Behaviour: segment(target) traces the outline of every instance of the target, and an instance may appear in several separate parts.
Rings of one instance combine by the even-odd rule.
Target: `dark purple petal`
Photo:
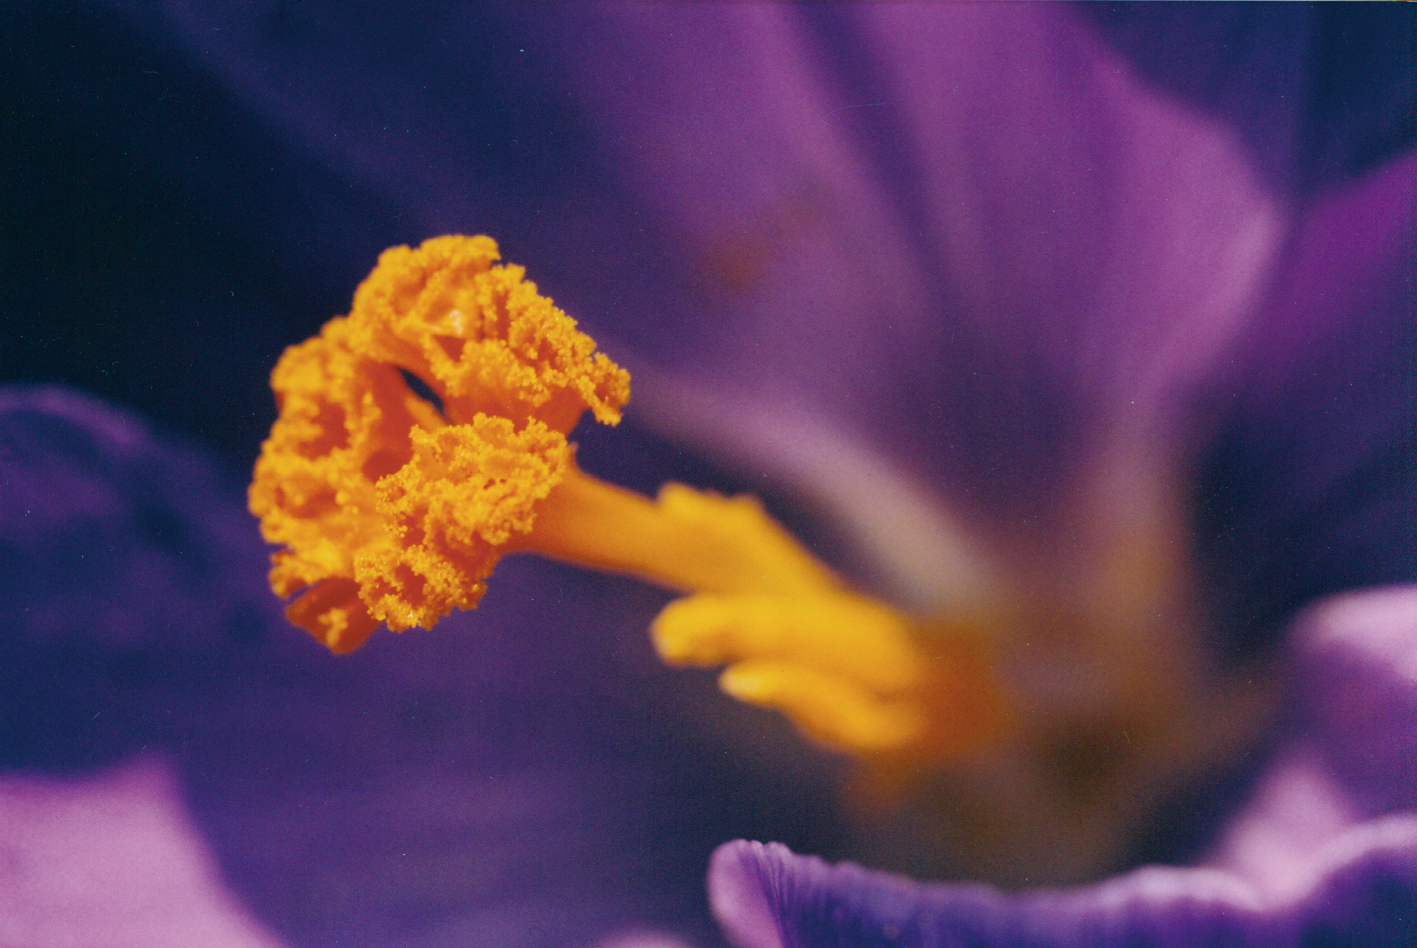
[[[251,594],[262,581],[262,544],[253,531],[249,515],[229,501],[242,490],[242,479],[218,468],[196,450],[158,445],[141,420],[61,389],[0,389],[0,564],[0,579],[25,607],[9,610],[8,640],[65,652],[83,648],[133,654],[158,648],[186,657],[212,654],[265,631],[279,617],[275,602]],[[225,504],[209,504],[213,495],[229,498]]]
[[[1417,322],[1412,319],[1413,260],[1417,249],[1417,152],[1408,153],[1343,188],[1321,195],[1302,215],[1271,289],[1206,397],[1212,425],[1196,476],[1200,554],[1219,624],[1232,642],[1250,647],[1268,642],[1300,605],[1344,589],[1411,580],[1417,573],[1417,484],[1410,461],[1417,450]]]
[[[142,754],[162,754],[177,781],[171,820],[192,822],[212,852],[228,889],[276,936],[299,945],[503,945],[538,948],[658,931],[706,940],[712,930],[702,899],[702,872],[714,845],[746,831],[796,839],[814,849],[834,846],[834,765],[770,716],[726,705],[708,675],[683,675],[659,666],[644,631],[664,596],[634,584],[518,557],[503,563],[480,610],[448,618],[434,632],[382,633],[357,655],[335,658],[284,619],[264,580],[266,552],[242,498],[242,486],[195,452],[171,445],[131,417],[60,389],[0,392],[0,599],[8,606],[0,643],[0,766],[25,788],[34,775],[84,776]]]
[[[1297,8],[1266,4],[1210,4],[1200,9],[1182,4],[1086,4],[1081,9],[1149,80],[1238,129],[1269,179],[1288,189],[1321,187],[1374,168],[1410,146],[1415,129],[1410,119],[1417,105],[1417,87],[1410,81],[1417,70],[1417,16],[1401,6],[1323,4]]]

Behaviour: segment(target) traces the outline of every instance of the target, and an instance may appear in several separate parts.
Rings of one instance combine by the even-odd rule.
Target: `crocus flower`
[[[154,74],[185,68],[192,87],[240,104],[230,123],[261,133],[254,150],[287,173],[252,200],[179,147],[155,152],[162,172],[248,228],[332,299],[279,344],[296,342],[337,309],[378,248],[449,231],[494,232],[636,381],[625,427],[606,435],[576,428],[585,470],[648,492],[667,479],[761,492],[856,589],[902,613],[988,630],[1018,729],[979,758],[868,769],[804,743],[779,720],[716,695],[709,677],[657,667],[643,635],[665,598],[635,583],[514,556],[500,563],[479,606],[426,632],[376,636],[338,662],[289,627],[263,584],[264,557],[233,477],[127,415],[54,389],[9,392],[3,404],[4,581],[16,625],[6,637],[0,939],[25,944],[715,944],[699,890],[706,866],[713,914],[733,945],[1410,944],[1417,915],[1413,645],[1412,401],[1414,157],[1394,112],[1410,115],[1411,79],[1377,85],[1352,121],[1320,122],[1322,80],[1306,108],[1279,74],[1309,50],[1307,13],[1208,21],[1226,38],[1158,56],[1128,19],[1058,7],[568,7],[500,14],[329,12],[308,2],[273,9],[110,6],[92,29],[134,36]],[[311,192],[309,222],[263,210]],[[669,438],[740,474],[687,464]],[[518,111],[541,101],[560,124],[540,129]]]

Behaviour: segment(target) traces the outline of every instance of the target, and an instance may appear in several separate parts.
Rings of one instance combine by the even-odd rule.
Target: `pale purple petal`
[[[194,948],[276,948],[279,943],[226,892],[213,856],[184,806],[177,780],[168,766],[149,760],[82,781],[0,775],[0,944],[38,948]]]
[[[1303,713],[1298,732],[1320,752],[1324,772],[1343,790],[1358,816],[1370,816],[1398,810],[1417,810],[1417,586],[1334,597],[1309,613],[1293,643],[1293,661],[1297,674],[1295,686]]]

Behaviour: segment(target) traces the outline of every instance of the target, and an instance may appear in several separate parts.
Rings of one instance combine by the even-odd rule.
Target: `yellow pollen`
[[[629,394],[629,379],[514,266],[499,266],[497,246],[488,237],[443,237],[387,251],[356,293],[350,315],[331,320],[317,337],[287,349],[271,375],[280,413],[255,468],[249,504],[274,552],[271,585],[282,597],[303,592],[286,614],[337,653],[357,649],[381,623],[396,631],[431,626],[454,609],[475,608],[500,557],[528,551],[595,569],[627,573],[691,595],[669,605],[653,625],[654,640],[666,662],[726,666],[721,687],[739,699],[783,711],[811,736],[838,749],[889,760],[964,755],[998,737],[1006,709],[991,670],[986,637],[976,630],[933,628],[852,590],[749,497],[728,498],[670,483],[652,500],[582,473],[566,436],[587,409],[602,423],[616,424]],[[436,407],[414,393],[405,376],[420,378],[441,402]]]

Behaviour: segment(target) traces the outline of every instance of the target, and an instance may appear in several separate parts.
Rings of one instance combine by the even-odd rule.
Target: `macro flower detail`
[[[514,267],[493,267],[498,251],[491,238],[449,236],[387,251],[356,293],[350,316],[328,322],[320,336],[287,350],[271,376],[281,412],[256,466],[249,501],[268,541],[287,545],[273,555],[272,588],[282,596],[308,588],[286,613],[337,653],[357,649],[382,621],[395,630],[432,626],[451,610],[475,608],[500,557],[527,550],[593,568],[630,573],[691,595],[666,607],[652,629],[660,655],[674,665],[725,665],[721,688],[743,701],[783,710],[811,737],[894,766],[971,752],[999,735],[1007,715],[1006,700],[993,682],[987,636],[969,624],[921,622],[849,588],[748,497],[727,498],[669,483],[653,501],[582,473],[566,436],[587,408],[602,422],[615,424],[628,397],[628,378]],[[416,395],[403,373],[425,380],[439,407]]]
[[[320,336],[288,350],[271,377],[282,413],[258,461],[249,500],[268,540],[288,547],[274,556],[271,584],[281,596],[314,587],[291,607],[290,617],[339,652],[360,645],[381,621],[399,630],[475,604],[500,547],[531,526],[530,506],[563,478],[570,461],[565,435],[586,409],[613,425],[628,394],[628,376],[605,357],[513,267],[494,267],[498,248],[489,238],[444,238],[389,251],[357,293],[350,316],[330,321]],[[441,401],[441,410],[413,394],[395,365],[424,379]],[[451,507],[478,511],[484,518],[475,531],[447,519]],[[458,504],[446,503],[453,475],[458,477]]]
[[[826,744],[859,755],[884,775],[924,763],[965,758],[1002,738],[1009,727],[1010,702],[998,685],[988,634],[978,626],[916,620],[879,601],[853,593],[831,591],[787,596],[698,594],[669,604],[651,629],[659,655],[672,665],[730,665],[718,679],[722,690],[743,701],[785,711],[804,732]]]
[[[536,3],[390,6],[99,2],[10,5],[8,202],[19,228],[7,289],[0,410],[0,774],[0,802],[0,944],[581,948],[1200,948],[1411,948],[1417,941],[1417,405],[1413,262],[1417,260],[1417,13],[1407,5]],[[153,875],[153,841],[193,886]]]

